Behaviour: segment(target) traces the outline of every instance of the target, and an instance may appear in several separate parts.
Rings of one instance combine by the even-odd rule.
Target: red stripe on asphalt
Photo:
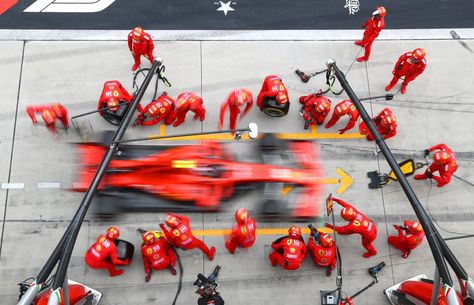
[[[0,3],[0,15],[1,15],[6,11],[16,4],[19,1],[15,0],[1,0]]]

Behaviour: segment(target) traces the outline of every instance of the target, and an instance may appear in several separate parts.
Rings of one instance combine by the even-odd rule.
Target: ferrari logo
[[[179,230],[173,230],[173,234],[176,236],[179,236],[180,234]]]
[[[318,252],[320,256],[323,256],[324,254],[324,250],[319,250],[319,252]]]
[[[148,248],[146,251],[147,254],[152,254],[153,252],[151,248]]]
[[[115,90],[114,90],[113,94],[116,98],[117,97],[119,96],[119,92]]]
[[[290,239],[287,240],[287,245],[291,245],[292,244],[292,240]]]
[[[359,221],[357,220],[356,219],[353,223],[353,225],[357,227],[361,225]]]
[[[244,235],[248,234],[247,233],[246,227],[241,227],[241,233]]]
[[[285,86],[284,88],[283,84],[280,84],[279,89],[281,91],[285,90]]]

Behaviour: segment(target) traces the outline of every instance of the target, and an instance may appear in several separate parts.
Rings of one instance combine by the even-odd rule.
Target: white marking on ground
[[[1,189],[23,189],[24,187],[24,183],[2,183],[1,187],[3,188]]]
[[[155,40],[164,41],[188,40],[189,41],[230,41],[234,40],[255,41],[340,41],[361,39],[363,35],[363,29],[358,30],[249,30],[245,31],[229,30],[154,30],[147,31]],[[34,41],[49,40],[58,40],[101,41],[114,40],[125,41],[130,30],[20,30],[2,29],[0,32],[0,40],[30,40]],[[450,31],[454,30],[458,33],[461,39],[465,40],[474,39],[474,28],[468,28],[454,29],[411,29],[383,30],[380,34],[377,40],[429,40],[438,39],[453,40]]]
[[[44,188],[60,188],[61,186],[62,185],[58,182],[41,182],[36,184],[39,189]]]

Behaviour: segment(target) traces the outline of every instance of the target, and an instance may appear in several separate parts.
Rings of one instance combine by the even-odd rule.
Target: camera
[[[196,291],[196,293],[204,297],[208,297],[209,293],[215,293],[216,289],[220,286],[219,285],[216,281],[219,271],[221,267],[218,264],[214,269],[212,273],[207,277],[200,273],[197,276],[197,278],[193,285],[199,287]],[[212,291],[209,290],[210,287]]]

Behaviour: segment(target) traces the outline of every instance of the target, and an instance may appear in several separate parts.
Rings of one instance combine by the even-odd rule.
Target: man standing
[[[364,56],[358,57],[356,61],[361,62],[368,61],[370,56],[372,44],[381,31],[385,27],[384,18],[386,14],[386,10],[383,6],[379,6],[372,14],[372,17],[367,20],[362,26],[362,28],[365,28],[363,39],[355,42],[355,44],[365,48],[365,52]]]
[[[385,90],[388,91],[397,83],[400,78],[405,77],[402,84],[401,93],[405,94],[408,83],[412,81],[418,77],[425,70],[426,66],[426,61],[425,57],[426,53],[426,50],[422,48],[418,48],[411,52],[407,52],[400,57],[397,62],[392,72],[393,77],[388,86],[386,86]]]
[[[363,247],[368,251],[362,255],[366,258],[376,255],[377,251],[373,244],[377,236],[377,228],[374,222],[366,217],[366,216],[349,204],[340,199],[336,198],[332,198],[333,201],[341,205],[343,208],[340,213],[341,217],[350,222],[345,226],[334,226],[325,222],[325,226],[334,230],[340,234],[361,234],[362,243]]]
[[[135,71],[141,63],[140,57],[143,55],[149,60],[152,65],[154,61],[153,49],[154,51],[154,44],[152,39],[150,35],[144,31],[141,27],[136,27],[128,34],[128,47],[134,59],[134,64],[132,67],[132,71]]]

